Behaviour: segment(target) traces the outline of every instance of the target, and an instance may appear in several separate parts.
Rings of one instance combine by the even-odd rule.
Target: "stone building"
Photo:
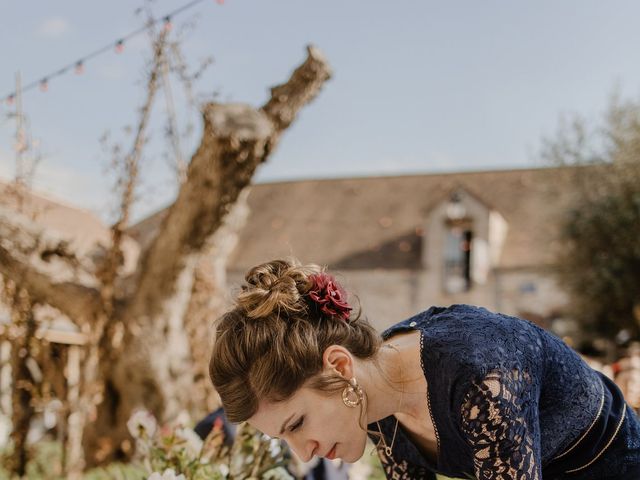
[[[45,228],[50,238],[73,238],[71,248],[81,256],[91,259],[99,258],[109,246],[111,237],[110,231],[97,216],[87,210],[42,195],[16,188],[12,185],[0,182],[0,209],[19,212],[38,225]],[[36,340],[40,342],[40,366],[35,362],[27,362],[33,379],[42,378],[41,366],[47,366],[47,380],[57,398],[74,402],[78,397],[82,346],[86,341],[85,334],[67,317],[48,305],[34,306],[33,314],[39,326],[35,334]],[[0,449],[6,444],[10,430],[11,398],[11,377],[10,362],[11,342],[9,333],[10,311],[0,297]],[[124,260],[123,270],[130,273],[135,266],[139,251],[135,242],[129,238],[123,240]],[[37,422],[32,422],[32,431],[42,432],[46,427],[40,417]],[[42,262],[55,270],[54,261],[43,257]],[[0,276],[0,289],[3,280]]]
[[[570,168],[536,168],[528,169],[281,182],[253,185],[248,197],[249,215],[227,264],[227,276],[231,290],[238,285],[247,269],[256,264],[288,255],[326,266],[338,273],[346,287],[360,299],[364,313],[378,329],[433,305],[470,303],[531,319],[564,335],[568,324],[560,318],[566,299],[561,287],[553,279],[550,268],[553,258],[558,215],[565,213],[570,196]],[[30,197],[31,207],[38,212],[37,221],[52,229],[72,233],[84,250],[108,245],[108,228],[88,212],[35,195]],[[139,253],[153,236],[165,212],[158,212],[128,229],[126,271],[133,271]],[[0,199],[6,206],[8,197],[0,190]]]
[[[568,169],[554,168],[383,177],[296,181],[255,185],[248,197],[250,215],[228,264],[228,277],[232,285],[240,282],[245,271],[253,265],[290,254],[303,261],[325,265],[337,272],[345,286],[360,299],[364,313],[377,328],[382,328],[433,305],[470,303],[530,319],[563,335],[571,333],[560,312],[567,299],[549,270],[554,254],[557,217],[566,210],[570,194]]]

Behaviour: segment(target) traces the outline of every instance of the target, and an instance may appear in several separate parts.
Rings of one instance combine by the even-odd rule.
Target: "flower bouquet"
[[[286,468],[288,461],[287,454],[277,439],[271,439],[246,424],[240,425],[232,446],[225,442],[225,435],[222,422],[215,422],[211,431],[204,441],[191,429],[181,425],[159,428],[155,418],[149,411],[139,410],[134,413],[126,424],[136,443],[136,452],[149,474],[148,480],[293,480]]]

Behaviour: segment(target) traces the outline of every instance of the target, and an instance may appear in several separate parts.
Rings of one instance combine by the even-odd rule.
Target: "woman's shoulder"
[[[448,307],[434,306],[409,318],[395,324],[385,330],[381,335],[386,339],[399,332],[415,329],[421,330],[423,334],[423,355],[432,362],[461,363],[471,366],[477,366],[480,371],[484,371],[486,367],[503,365],[510,368],[515,367],[520,362],[532,361],[541,356],[544,348],[544,335],[548,335],[541,328],[530,322],[516,317],[494,312],[482,307],[463,304],[455,304]]]
[[[528,333],[540,334],[543,330],[531,322],[520,318],[491,311],[483,307],[465,304],[454,304],[447,307],[434,306],[392,325],[382,332],[382,337],[386,339],[398,332],[413,329],[419,329],[434,335],[444,335],[455,331],[467,332],[467,337],[477,333],[480,338],[488,334],[510,333],[525,340]]]

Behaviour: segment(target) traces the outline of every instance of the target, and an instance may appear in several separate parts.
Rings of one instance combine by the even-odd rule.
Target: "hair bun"
[[[285,261],[281,260],[276,260],[274,261],[258,265],[248,271],[245,277],[247,284],[256,288],[269,289],[285,274],[289,267]]]
[[[302,296],[311,288],[310,276],[321,271],[320,267],[313,265],[302,266],[299,262],[292,260],[275,260],[254,267],[247,273],[245,279],[246,283],[237,298],[237,305],[251,318],[264,318],[276,313],[278,317],[282,314],[299,313],[307,309],[307,305]]]

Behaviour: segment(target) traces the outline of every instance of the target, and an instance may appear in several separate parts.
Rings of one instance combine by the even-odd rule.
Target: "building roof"
[[[453,189],[462,188],[502,215],[508,224],[508,231],[499,268],[520,268],[548,265],[552,259],[553,240],[556,230],[555,215],[565,210],[569,195],[568,179],[563,168],[537,168],[530,169],[320,180],[289,181],[254,185],[248,199],[251,212],[229,261],[229,269],[243,272],[252,266],[275,258],[292,255],[304,262],[313,262],[341,269],[369,269],[374,268],[413,269],[420,268],[421,245],[425,234],[424,230],[429,211]],[[149,242],[165,213],[159,212],[133,226],[128,232],[142,244]]]
[[[7,207],[14,210],[19,210],[37,224],[51,230],[56,231],[73,240],[74,251],[81,255],[91,255],[95,253],[97,248],[107,248],[111,242],[111,233],[109,228],[91,211],[67,204],[59,199],[51,198],[44,194],[22,189],[18,189],[12,184],[0,182],[0,205]],[[122,245],[125,257],[124,271],[129,273],[134,270],[139,252],[138,245],[131,238],[125,237]]]

